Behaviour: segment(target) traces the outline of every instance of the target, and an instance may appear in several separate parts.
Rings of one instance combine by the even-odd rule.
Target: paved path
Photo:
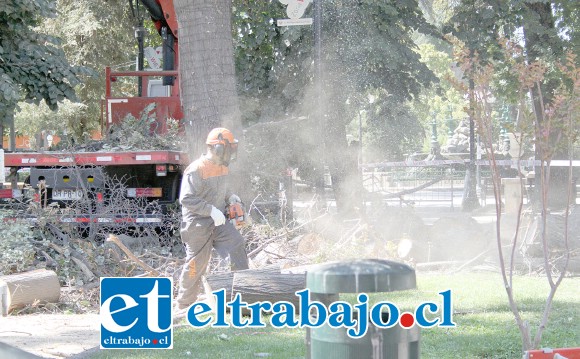
[[[0,342],[13,346],[45,358],[66,358],[83,352],[99,345],[99,315],[95,314],[37,314],[0,317]]]

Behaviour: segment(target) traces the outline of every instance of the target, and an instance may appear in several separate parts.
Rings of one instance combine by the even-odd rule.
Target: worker
[[[246,252],[244,239],[231,222],[227,221],[223,212],[230,203],[241,202],[238,196],[229,191],[227,184],[230,161],[236,157],[238,143],[231,131],[225,128],[215,128],[206,136],[207,152],[193,162],[185,169],[181,185],[180,200],[182,207],[181,237],[185,246],[186,254],[185,262],[179,280],[179,290],[176,301],[176,310],[181,312],[200,299],[203,287],[202,278],[206,271],[213,247],[223,257],[229,255],[232,270],[248,269],[248,260]]]

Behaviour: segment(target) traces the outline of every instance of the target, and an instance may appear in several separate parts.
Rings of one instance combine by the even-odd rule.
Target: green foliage
[[[457,1],[439,0],[420,0],[419,5],[421,9],[425,15],[426,19],[432,24],[438,28],[441,28],[444,23],[452,16],[453,12],[453,7],[456,5]]]
[[[59,101],[66,99],[76,100],[74,87],[81,82],[79,76],[85,72],[82,67],[71,65],[60,47],[60,41],[55,37],[38,32],[36,28],[41,22],[44,17],[52,17],[56,15],[54,1],[48,0],[16,0],[0,7],[0,89],[3,99],[0,103],[0,117],[4,117],[14,109],[16,102],[22,98],[27,101],[38,103],[43,100],[51,110],[56,110]]]
[[[86,138],[91,130],[98,129],[101,112],[101,99],[104,95],[104,67],[134,66],[135,49],[136,43],[133,35],[132,20],[127,2],[122,0],[106,1],[86,1],[56,0],[55,5],[58,16],[41,21],[38,28],[50,35],[61,39],[61,47],[70,63],[92,69],[89,76],[84,76],[83,83],[73,86],[80,103],[65,101],[59,105],[60,110],[56,113],[46,106],[21,105],[21,110],[16,115],[16,128],[22,133],[33,137],[40,129],[54,131],[60,135],[66,133],[74,135],[77,139]],[[133,82],[130,86],[117,86],[121,89],[127,89],[120,96],[133,94],[135,86]],[[31,117],[37,121],[31,123]],[[158,38],[156,33],[151,37]]]
[[[416,31],[426,34],[436,35],[436,30],[426,22],[415,1],[374,1],[369,0],[358,3],[335,1],[323,7],[324,15],[323,61],[332,75],[331,80],[337,77],[342,78],[342,84],[352,84],[352,90],[357,91],[368,89],[384,89],[398,101],[410,100],[419,93],[421,87],[437,82],[431,71],[421,62],[411,35]],[[333,69],[339,69],[339,74],[334,73]]]
[[[34,247],[30,241],[33,239],[33,232],[29,224],[25,222],[5,222],[4,215],[0,214],[0,275],[4,275],[21,272],[29,269],[33,264],[34,258],[36,251]]]
[[[179,124],[177,120],[170,118],[166,120],[166,132],[162,132],[156,119],[154,111],[156,106],[156,103],[151,103],[141,112],[139,119],[129,114],[119,123],[112,126],[108,135],[105,146],[111,147],[119,147],[125,149],[144,149],[148,150],[155,149],[177,149],[181,148],[179,132]]]
[[[277,2],[273,4],[269,2],[258,2],[249,6],[237,3],[233,10],[234,32],[234,39],[237,51],[236,64],[241,82],[245,85],[241,91],[251,93],[268,88],[270,84],[268,74],[275,64],[276,56],[275,52],[279,50],[280,42],[280,36],[278,28],[274,20],[277,17],[282,17],[281,4]]]
[[[469,68],[469,76],[473,78],[475,94],[473,107],[474,119],[484,142],[489,148],[494,144],[498,129],[503,126],[510,132],[518,133],[524,136],[526,141],[532,141],[537,149],[536,156],[540,156],[547,160],[558,154],[565,153],[568,159],[572,155],[568,146],[578,140],[576,131],[578,120],[577,110],[578,104],[579,67],[575,54],[569,53],[564,61],[551,64],[543,60],[529,62],[523,50],[516,44],[502,37],[498,42],[502,52],[500,58],[481,61],[478,56],[470,56],[470,50],[461,42],[454,40],[457,58],[463,69]],[[546,78],[558,71],[558,86],[548,95],[542,95],[542,107],[544,112],[538,115],[533,113],[533,105],[528,94],[547,82]],[[463,84],[455,82],[459,89],[466,90]],[[517,112],[517,122],[511,120],[514,112]]]
[[[410,106],[413,112],[425,129],[429,129],[430,123],[435,119],[437,126],[439,135],[446,139],[448,130],[453,131],[458,125],[461,120],[467,117],[466,109],[468,105],[467,99],[454,85],[454,81],[461,81],[461,69],[454,64],[453,59],[447,46],[437,46],[432,43],[425,42],[419,45],[419,52],[422,60],[426,65],[440,80],[437,86],[432,88],[424,88],[420,94]]]
[[[329,77],[342,79],[344,83],[353,83],[355,89],[385,88],[399,99],[409,99],[418,93],[420,87],[438,81],[431,72],[421,63],[411,36],[413,30],[434,35],[437,31],[425,21],[415,1],[401,2],[367,1],[352,3],[335,0],[324,3],[322,22],[322,61]],[[246,90],[280,87],[285,88],[292,78],[306,77],[311,79],[314,75],[311,64],[314,59],[312,27],[277,27],[274,19],[284,17],[279,3],[262,4],[260,9],[244,8],[243,3],[235,7],[236,45],[239,73],[243,75],[241,79]],[[294,102],[300,102],[302,93],[296,92]],[[304,16],[312,16],[311,12]]]
[[[32,148],[36,148],[38,146],[35,135],[44,132],[58,135],[62,138],[71,134],[80,131],[79,126],[82,122],[82,118],[87,115],[88,106],[81,102],[73,102],[65,99],[59,106],[57,111],[50,110],[46,104],[42,103],[38,105],[26,103],[20,103],[18,111],[15,116],[15,125],[19,134],[29,135]],[[81,132],[84,137],[88,138],[90,134]]]
[[[564,43],[564,52],[573,52],[576,56],[580,56],[580,7],[573,1],[567,1],[564,0],[560,1],[555,1],[553,4],[554,13],[556,18],[556,25],[561,38],[569,40]]]
[[[392,97],[383,95],[376,99],[372,106],[372,110],[366,113],[367,122],[366,141],[368,145],[374,151],[367,151],[366,160],[371,162],[384,160],[386,158],[394,160],[405,160],[405,155],[417,151],[417,145],[424,138],[425,133],[422,125],[406,104],[401,105]],[[392,143],[397,143],[397,146],[393,146]]]
[[[367,94],[376,91],[384,91],[393,98],[391,103],[408,113],[409,107],[398,105],[417,97],[422,89],[438,81],[431,70],[421,61],[412,35],[417,32],[438,36],[435,28],[424,19],[416,1],[381,1],[371,0],[356,2],[334,0],[322,2],[321,58],[317,60],[313,38],[314,26],[300,26],[276,27],[276,20],[286,17],[285,8],[278,2],[262,2],[259,6],[242,1],[234,1],[234,25],[237,65],[241,92],[246,97],[242,104],[246,122],[279,119],[285,114],[313,116],[319,107],[331,120],[328,126],[330,136],[322,139],[327,143],[327,149],[341,154],[346,142],[344,127],[357,118],[359,111],[365,108]],[[397,113],[398,118],[393,118],[395,111],[381,111],[381,120],[373,124],[383,123],[387,124],[372,133],[378,133],[404,122],[403,130],[416,127],[416,119],[413,115]],[[408,135],[404,137],[394,137],[380,148],[388,146],[391,153],[400,153],[410,137],[421,138],[421,136]],[[316,88],[318,60],[322,69],[322,94]],[[310,6],[303,17],[313,17],[314,8]]]
[[[245,124],[257,122],[261,119],[272,120],[289,111],[301,100],[299,90],[304,88],[308,82],[312,70],[308,63],[312,61],[310,57],[312,44],[311,29],[303,26],[298,26],[283,28],[277,26],[276,19],[286,18],[285,8],[279,1],[269,2],[251,2],[237,0],[233,1],[233,35],[235,47],[235,57],[236,73],[238,77],[238,93],[246,99],[241,101],[242,119]]]
[[[524,54],[529,62],[541,60],[548,66],[541,86],[548,85],[543,91],[547,99],[560,82],[562,75],[555,64],[564,59],[566,53],[571,52],[578,54],[578,7],[575,1],[557,1],[553,2],[545,0],[531,2],[521,1],[485,1],[465,0],[455,8],[455,13],[445,26],[444,31],[451,33],[463,42],[472,52],[472,56],[477,56],[479,61],[483,64],[494,62],[494,66],[499,69],[503,64],[504,68],[502,81],[497,94],[513,101],[517,95],[517,80],[506,62],[503,52],[501,37],[523,47]]]

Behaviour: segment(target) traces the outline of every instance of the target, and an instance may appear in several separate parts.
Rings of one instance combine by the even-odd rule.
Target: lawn
[[[403,309],[412,309],[425,300],[440,302],[439,292],[449,289],[453,291],[454,320],[457,324],[457,328],[447,329],[433,328],[421,330],[421,358],[521,358],[521,343],[519,333],[507,304],[507,298],[499,274],[485,273],[465,273],[453,275],[418,274],[418,290],[372,294],[372,301],[391,301]],[[304,329],[277,329],[269,327],[262,329],[216,329],[212,328],[194,329],[188,326],[176,328],[173,350],[148,350],[130,351],[102,350],[89,358],[95,359],[110,358],[257,358],[261,357],[280,358],[305,358]],[[542,347],[571,347],[580,346],[580,278],[566,278],[558,291],[548,327],[544,332]],[[547,280],[542,277],[516,277],[513,282],[524,318],[530,322],[534,332],[540,318],[548,289]],[[354,296],[342,296],[347,300],[355,300]]]

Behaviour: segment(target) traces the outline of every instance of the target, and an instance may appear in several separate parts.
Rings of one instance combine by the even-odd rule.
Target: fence
[[[463,185],[463,176],[458,176],[459,173],[452,168],[438,167],[411,167],[409,168],[392,168],[363,172],[363,185],[366,191],[374,194],[378,194],[386,203],[397,203],[402,206],[403,204],[414,205],[426,202],[439,202],[452,208],[454,207],[453,199],[456,193],[461,193]]]
[[[373,164],[366,164],[362,166],[363,174],[363,184],[366,191],[377,195],[386,202],[397,202],[401,204],[424,205],[430,202],[439,202],[438,206],[447,205],[453,209],[460,201],[464,192],[464,180],[468,160],[436,160],[434,161],[416,161],[388,162]],[[488,198],[493,200],[493,191],[490,170],[490,160],[476,160],[477,171],[476,178],[477,196],[482,206],[486,206]],[[529,171],[540,165],[540,161],[526,160],[498,160],[494,163],[497,164],[500,178],[518,178],[518,167]],[[577,197],[580,173],[580,160],[552,160],[550,166],[556,168],[573,167],[573,203],[577,202]],[[531,195],[534,185],[534,180],[530,178],[525,181],[524,203],[528,203],[532,200]]]

